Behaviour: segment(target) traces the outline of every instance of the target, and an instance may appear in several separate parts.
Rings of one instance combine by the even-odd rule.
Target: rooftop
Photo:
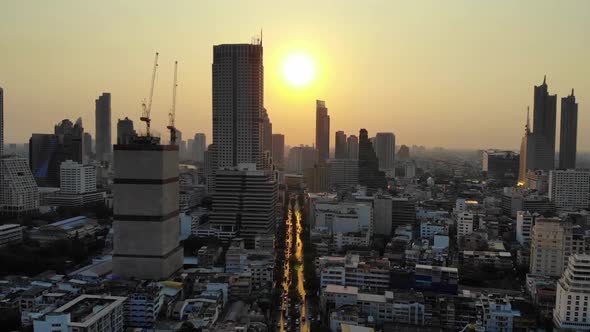
[[[82,295],[59,308],[54,311],[56,313],[70,313],[72,325],[77,326],[88,326],[92,324],[101,317],[107,314],[116,307],[122,305],[126,299],[126,297],[107,296],[95,295]]]

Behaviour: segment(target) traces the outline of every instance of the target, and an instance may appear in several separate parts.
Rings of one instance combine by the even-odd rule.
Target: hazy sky
[[[163,133],[171,103],[173,60],[179,60],[179,81],[177,107],[177,125],[185,138],[203,130],[211,141],[211,78],[212,46],[216,44],[248,42],[263,29],[265,76],[265,105],[269,111],[275,132],[285,133],[287,144],[314,143],[315,98],[325,100],[331,117],[331,145],[335,130],[358,134],[359,128],[366,127],[371,135],[378,131],[393,131],[399,144],[477,148],[518,148],[523,131],[527,104],[532,106],[534,84],[540,84],[546,73],[550,92],[561,98],[575,88],[579,109],[578,148],[590,151],[590,5],[590,1],[402,1],[385,0],[343,1],[258,1],[105,1],[37,1],[3,0],[0,12],[0,84],[5,90],[5,142],[25,142],[32,132],[52,132],[54,124],[62,119],[82,116],[85,128],[94,135],[94,99],[105,90],[112,93],[113,135],[116,131],[116,119],[126,116],[138,121],[141,101],[147,94],[154,52],[159,50],[161,57],[153,109],[153,127]],[[313,58],[317,66],[316,80],[307,88],[295,88],[286,83],[282,73],[283,59],[295,52],[304,52]]]

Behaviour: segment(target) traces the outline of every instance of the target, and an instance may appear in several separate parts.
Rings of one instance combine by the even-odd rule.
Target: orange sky
[[[365,126],[371,135],[378,131],[393,131],[399,144],[475,148],[518,148],[523,130],[527,104],[532,106],[533,84],[540,84],[545,73],[550,92],[562,97],[575,88],[579,105],[579,150],[590,150],[590,116],[586,106],[590,97],[590,1],[391,1],[387,0],[347,1],[297,1],[295,5],[273,1],[77,1],[30,2],[11,0],[3,2],[0,12],[0,84],[5,90],[5,142],[25,142],[32,132],[51,132],[54,124],[64,118],[83,117],[85,128],[94,134],[94,99],[105,90],[112,93],[113,135],[117,117],[139,118],[141,100],[147,95],[153,52],[160,51],[161,57],[153,109],[153,127],[164,132],[171,100],[173,60],[179,60],[177,125],[185,137],[201,131],[211,136],[211,77],[212,45],[221,43],[248,42],[264,28],[265,66],[265,102],[276,132],[285,133],[287,144],[313,144],[315,99],[325,99],[332,121],[331,132],[338,130],[358,134],[358,129]],[[305,52],[314,59],[318,72],[312,85],[297,89],[285,82],[282,69],[283,61],[293,52]]]

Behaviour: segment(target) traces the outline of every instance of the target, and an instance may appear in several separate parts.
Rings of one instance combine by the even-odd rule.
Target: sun
[[[302,87],[307,85],[314,79],[315,73],[315,68],[314,64],[312,60],[308,55],[301,53],[295,53],[297,54],[292,54],[287,57],[284,63],[283,69],[283,73],[286,80],[292,85],[298,87]]]

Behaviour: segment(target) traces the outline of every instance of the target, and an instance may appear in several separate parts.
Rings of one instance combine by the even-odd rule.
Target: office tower
[[[272,123],[269,116],[267,111],[266,108],[263,108],[262,117],[262,150],[272,152]]]
[[[70,160],[68,160],[61,163],[60,168],[60,189],[63,194],[81,194],[93,192],[96,192],[97,188],[97,174],[96,167],[92,165],[86,165]]]
[[[117,277],[143,279],[160,279],[167,278],[182,267],[183,251],[179,245],[180,227],[179,218],[178,145],[159,145],[159,139],[152,137],[140,137],[130,144],[118,145],[114,146],[114,241],[113,272]]]
[[[303,174],[304,170],[310,168],[314,167],[317,162],[317,150],[310,146],[301,145],[301,146],[291,148],[289,151],[287,165],[287,171],[292,172],[299,174]]]
[[[551,170],[549,173],[549,198],[554,204],[557,210],[573,210],[586,209],[589,207],[590,199],[590,195],[589,191],[590,185],[590,170],[572,169],[568,169],[566,170]]]
[[[348,154],[347,137],[344,131],[337,131],[335,134],[335,153],[334,158],[337,159],[346,159],[348,158]]]
[[[329,157],[330,141],[330,118],[328,114],[328,110],[325,105],[325,102],[320,100],[316,100],[316,127],[315,146],[317,150],[318,156],[317,160],[319,164],[324,164]]]
[[[282,134],[273,134],[272,137],[272,157],[275,164],[276,165],[282,168],[284,166],[285,150],[285,136]]]
[[[194,136],[193,151],[192,149],[194,155],[195,161],[202,163],[204,163],[205,159],[205,151],[207,150],[206,139],[206,135],[203,133],[196,133]]]
[[[352,159],[329,159],[328,161],[330,176],[330,186],[337,188],[347,188],[349,189],[357,187],[359,174],[358,167],[358,160]]]
[[[110,161],[112,152],[111,137],[111,93],[104,93],[95,100],[95,121],[96,128],[95,135],[96,143],[95,145],[96,157],[98,161]]]
[[[39,193],[37,185],[25,158],[8,157],[6,158],[0,158],[0,213],[6,215],[11,215],[15,216],[32,213],[37,211],[39,207]]]
[[[374,233],[384,235],[390,236],[392,232],[392,221],[393,213],[392,208],[393,206],[391,197],[380,195],[375,196],[373,201],[374,221]]]
[[[397,156],[399,160],[405,160],[410,159],[410,151],[409,147],[405,145],[401,145],[400,149],[398,151]]]
[[[377,133],[375,137],[375,150],[379,163],[379,170],[389,170],[394,169],[395,147],[395,135],[392,133]]]
[[[543,82],[540,86],[534,86],[533,132],[534,142],[533,156],[534,154],[532,167],[527,165],[529,169],[550,170],[554,168],[555,152],[556,124],[556,95],[549,95],[545,78]],[[527,151],[530,153],[531,149]]]
[[[561,110],[560,133],[560,141],[559,164],[559,169],[574,169],[576,166],[577,140],[578,105],[575,98],[573,88],[571,95],[561,99]]]
[[[232,167],[242,163],[253,163],[260,164],[262,155],[262,115],[264,102],[263,67],[263,48],[261,43],[256,44],[235,44],[215,45],[213,51],[213,88],[212,95],[213,117],[213,142],[215,146],[216,168]]]
[[[235,232],[236,236],[244,238],[248,247],[253,247],[256,235],[264,235],[273,234],[277,216],[278,184],[272,177],[272,173],[266,170],[256,170],[255,164],[242,164],[235,168],[217,169],[215,176],[215,190],[212,201],[212,209],[209,220],[212,227],[226,232]]]
[[[352,159],[355,160],[359,158],[359,142],[357,136],[353,135],[350,135],[347,139],[347,144],[348,152],[347,150],[348,159]]]
[[[492,149],[483,151],[482,158],[482,171],[486,173],[487,178],[494,179],[517,178],[519,174],[520,155],[511,151],[505,151]]]
[[[374,192],[378,189],[387,189],[387,184],[384,173],[379,170],[379,162],[372,145],[368,137],[367,129],[361,129],[359,135],[359,184],[366,187],[368,193]]]
[[[534,274],[557,277],[561,275],[564,269],[572,249],[572,225],[569,221],[565,221],[558,218],[537,218],[532,230],[531,237],[530,272]]]
[[[590,306],[588,305],[590,298],[590,280],[587,275],[590,275],[590,255],[575,254],[569,257],[567,267],[557,283],[557,287],[555,303],[555,308],[553,311],[553,320],[555,327],[558,331],[585,331],[590,330]]]
[[[130,144],[134,140],[137,135],[134,129],[134,125],[132,120],[127,117],[123,119],[118,119],[117,124],[117,144]]]
[[[3,90],[1,86],[0,89],[0,157],[1,159],[4,153],[4,136],[3,117]]]
[[[85,132],[83,136],[83,146],[84,156],[88,158],[91,158],[93,154],[92,141],[92,137],[90,133],[86,132]]]

